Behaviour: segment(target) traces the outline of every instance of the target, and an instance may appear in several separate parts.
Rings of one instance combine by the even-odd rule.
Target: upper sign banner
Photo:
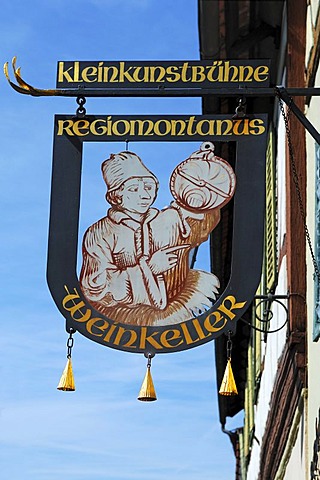
[[[270,83],[270,60],[209,60],[205,61],[101,61],[58,61],[56,88],[79,88],[79,86],[101,89],[119,87],[140,89],[144,87],[175,88],[181,87],[194,88],[216,88],[236,85],[262,87],[267,87]]]

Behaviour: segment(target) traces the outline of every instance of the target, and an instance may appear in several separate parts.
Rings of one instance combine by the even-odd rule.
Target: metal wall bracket
[[[278,96],[283,102],[287,104],[290,109],[296,117],[302,124],[305,128],[312,136],[319,145],[320,143],[320,134],[314,127],[295,103],[291,96],[289,94],[287,90],[283,87],[276,87],[276,92]]]
[[[265,328],[260,329],[265,333],[274,333],[282,329],[287,323],[289,319],[289,315],[288,308],[282,300],[287,300],[290,298],[290,294],[284,295],[275,295],[270,293],[266,295],[257,295],[253,298],[259,302],[255,306],[255,317]],[[282,326],[274,330],[269,330],[270,322],[274,315],[272,309],[271,309],[274,302],[277,303],[284,309],[286,317],[285,321]],[[263,304],[264,307],[262,313],[262,318],[258,313],[258,311]]]
[[[281,330],[288,323],[289,317],[289,312],[284,300],[288,300],[291,296],[297,294],[277,295],[270,293],[266,295],[255,295],[254,300],[259,302],[254,304],[254,315],[256,320],[261,323],[261,328],[254,325],[241,317],[241,320],[255,330],[259,331],[265,334],[265,341],[267,333],[275,333]],[[270,322],[272,319],[274,314],[271,308],[274,302],[278,303],[284,309],[285,313],[285,322],[278,328],[273,330],[269,330]],[[262,315],[259,310],[263,304]]]
[[[42,96],[89,97],[177,97],[185,96],[190,97],[196,97],[214,95],[221,97],[232,97],[237,96],[241,98],[248,96],[259,97],[274,96],[276,95],[289,106],[294,114],[316,141],[320,145],[320,134],[313,126],[294,102],[291,96],[316,96],[320,95],[320,87],[298,88],[285,88],[281,86],[277,86],[274,88],[263,88],[265,87],[254,88],[242,87],[241,85],[235,86],[204,88],[149,88],[133,89],[127,88],[87,89],[81,86],[77,88],[65,89],[41,89],[33,87],[22,78],[20,68],[16,68],[16,56],[12,61],[12,67],[17,84],[13,83],[9,78],[8,61],[4,66],[4,72],[7,80],[12,88],[19,93],[37,97]],[[240,104],[239,111],[236,111],[236,118],[242,118],[245,114],[244,104]]]

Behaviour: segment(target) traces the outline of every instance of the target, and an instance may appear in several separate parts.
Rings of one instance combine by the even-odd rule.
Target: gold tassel
[[[72,364],[71,358],[67,358],[67,362],[63,372],[59,383],[57,387],[58,390],[67,391],[75,391],[75,385],[73,373]]]
[[[227,396],[238,395],[237,387],[236,386],[234,377],[231,365],[231,360],[232,359],[228,358],[227,365],[224,374],[222,382],[220,387],[219,394],[222,395]]]
[[[152,355],[148,353],[148,357],[147,370],[138,396],[137,399],[141,401],[153,401],[157,400],[157,398],[152,378],[150,368],[151,370],[151,361]]]

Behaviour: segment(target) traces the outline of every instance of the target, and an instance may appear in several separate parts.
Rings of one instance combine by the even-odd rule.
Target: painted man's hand
[[[190,244],[185,245],[176,246],[170,247],[164,247],[154,252],[150,259],[148,263],[153,274],[157,275],[166,271],[176,266],[178,262],[179,256],[179,251],[190,248]]]

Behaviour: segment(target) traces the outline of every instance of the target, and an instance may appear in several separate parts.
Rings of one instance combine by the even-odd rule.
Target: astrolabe
[[[214,144],[211,142],[205,142],[200,145],[200,150],[192,153],[189,158],[178,165],[174,170],[170,179],[170,190],[177,203],[184,208],[196,212],[205,212],[216,208],[220,208],[230,200],[234,193],[236,184],[236,179],[234,171],[228,162],[214,154]]]

